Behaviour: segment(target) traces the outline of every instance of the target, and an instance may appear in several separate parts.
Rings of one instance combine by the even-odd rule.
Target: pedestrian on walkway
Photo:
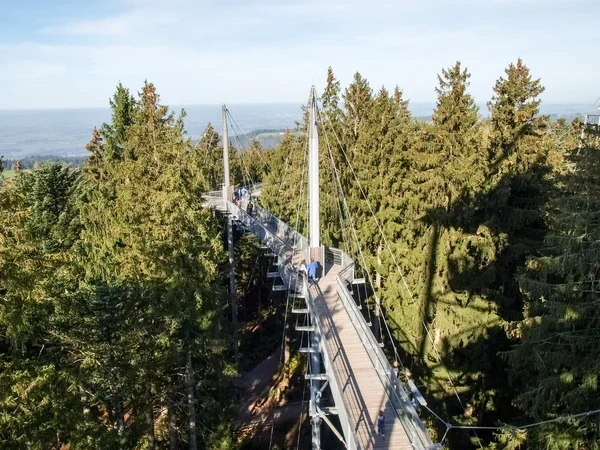
[[[308,264],[307,269],[309,281],[313,284],[316,284],[317,280],[316,279],[318,266],[318,262],[313,259],[315,258],[311,258],[311,262]]]
[[[380,410],[377,419],[377,434],[383,436],[381,437],[385,437],[385,417],[383,411]]]
[[[297,270],[299,274],[303,276],[307,276],[307,268],[305,264],[305,263],[304,259],[299,265]]]

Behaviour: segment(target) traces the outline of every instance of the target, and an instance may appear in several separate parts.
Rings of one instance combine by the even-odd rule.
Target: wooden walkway
[[[412,446],[400,422],[387,399],[384,388],[366,351],[337,292],[337,276],[341,268],[335,265],[330,267],[326,275],[318,281],[318,285],[310,287],[316,311],[324,334],[322,338],[331,358],[337,382],[342,392],[350,421],[355,432],[355,442],[360,450],[411,450]],[[376,436],[376,418],[380,410],[384,410],[386,437]]]
[[[330,359],[337,385],[340,389],[348,419],[353,431],[356,448],[362,450],[412,450],[413,447],[385,392],[384,387],[337,291],[337,277],[341,270],[339,265],[326,265],[326,275],[317,284],[310,287],[315,314],[318,318],[322,334],[321,341]],[[285,236],[279,236],[269,244],[278,252],[286,274],[290,274],[288,281],[290,289],[297,290],[296,277],[296,268],[306,257],[306,252],[291,250],[297,242],[292,242]],[[280,223],[253,217],[243,219],[258,223],[273,236],[278,236]],[[376,435],[376,421],[379,410],[384,410],[386,437]],[[211,206],[224,208],[223,199],[213,198],[207,203]],[[265,235],[259,228],[253,231],[264,241]],[[230,209],[238,218],[242,216],[241,209]]]

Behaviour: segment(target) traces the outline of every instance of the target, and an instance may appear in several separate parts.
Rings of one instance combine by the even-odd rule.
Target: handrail
[[[355,302],[347,286],[354,280],[354,262],[350,256],[340,249],[328,248],[331,252],[337,254],[342,263],[342,268],[337,277],[338,294],[354,326],[364,348],[385,390],[386,394],[414,449],[419,450],[427,450],[435,448],[409,397]],[[223,199],[221,195],[209,193],[205,195],[210,203],[223,205],[257,236],[273,249],[280,257],[278,268],[281,278],[290,288],[293,282],[292,277],[297,276],[296,272],[286,261],[283,265],[281,259],[289,250],[293,256],[293,249],[289,242],[300,243],[300,249],[308,248],[308,240],[302,235],[272,214],[256,205],[252,217],[242,208],[230,201]],[[314,309],[314,299],[304,282],[301,289],[305,292],[309,311]],[[342,396],[336,401],[341,401],[344,409],[348,408]],[[318,334],[322,331],[317,323],[316,327]]]
[[[273,223],[277,225],[276,233],[279,237],[295,242],[298,248],[296,250],[308,249],[309,245],[308,239],[301,234],[286,223],[275,216],[263,208],[256,204],[254,204],[253,211],[253,216],[267,223]]]
[[[225,206],[228,212],[235,215],[241,223],[249,229],[255,235],[273,249],[279,256],[281,260],[287,251],[293,253],[292,246],[283,238],[278,235],[275,231],[271,229],[256,218],[248,214],[245,210],[234,203],[219,196],[214,196],[204,195],[207,197],[209,204]],[[283,281],[290,286],[292,286],[292,278],[295,274],[295,270],[289,266],[285,260],[282,264],[278,264],[278,270]]]
[[[338,412],[340,418],[340,422],[343,428],[347,448],[361,450],[355,444],[355,439],[349,419],[348,415],[349,407],[345,399],[340,390],[335,377],[330,377],[329,382],[331,386],[331,390]],[[325,346],[321,338],[324,334],[319,320],[317,314],[314,310],[314,300],[309,288],[307,279],[303,276],[302,281],[302,293],[304,294],[311,321],[315,328],[315,332],[319,343],[319,349],[323,356],[323,362],[327,369],[333,372],[333,368],[329,366],[333,360],[326,345]]]
[[[347,286],[350,271],[354,266],[354,262],[349,262],[337,276],[338,293],[376,372],[386,391],[388,398],[392,404],[395,412],[414,448],[421,450],[430,449],[434,447],[409,397],[388,360],[355,302]],[[348,260],[352,261],[346,253],[342,252]]]

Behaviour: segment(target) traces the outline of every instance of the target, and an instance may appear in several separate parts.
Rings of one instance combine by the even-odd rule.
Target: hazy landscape
[[[110,120],[110,110],[106,107],[85,109],[27,110],[0,110],[0,154],[7,159],[17,159],[29,156],[81,156],[86,154],[85,145],[90,139],[92,129]],[[293,103],[281,103],[279,104],[236,104],[228,105],[229,110],[236,123],[230,126],[230,135],[253,134],[253,130],[282,130],[294,128],[295,122],[302,118],[301,104]],[[187,114],[185,121],[188,134],[195,139],[200,138],[208,123],[212,123],[217,131],[221,131],[221,105],[188,105],[186,106],[174,106],[173,110],[177,112],[184,108]],[[541,113],[571,120],[575,117],[596,111],[594,104],[541,104]],[[410,103],[409,108],[414,117],[424,120],[430,119],[435,103]],[[268,133],[257,135],[259,142],[266,147],[272,147],[278,144],[278,140]],[[481,116],[487,116],[488,112],[486,104],[478,104]],[[247,144],[245,138],[240,140],[239,145]],[[238,143],[233,136],[234,144]]]

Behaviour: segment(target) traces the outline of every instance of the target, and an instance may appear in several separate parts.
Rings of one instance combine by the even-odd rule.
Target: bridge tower
[[[309,143],[308,166],[309,212],[309,249],[308,256],[318,261],[324,270],[324,250],[320,243],[319,198],[319,162],[317,116],[317,103],[316,90],[313,85],[310,92],[309,109],[309,122],[308,133]],[[320,387],[321,382],[317,379],[321,372],[320,353],[314,350],[310,355],[310,369],[312,377],[310,381],[310,401],[309,410],[312,428],[312,450],[320,450],[320,430],[322,419],[317,408],[321,396]],[[312,324],[314,329],[310,333],[310,345],[312,349],[319,349],[319,337],[315,331],[316,327]]]
[[[230,269],[229,278],[229,292],[231,300],[233,333],[233,338],[234,358],[236,366],[239,366],[238,330],[237,315],[236,282],[235,278],[234,257],[233,226],[233,219],[230,213],[227,216],[227,236],[229,260]],[[230,184],[229,155],[229,146],[227,128],[227,109],[225,103],[222,106],[222,128],[223,150],[224,172],[223,199],[232,201],[233,196],[233,188]]]

